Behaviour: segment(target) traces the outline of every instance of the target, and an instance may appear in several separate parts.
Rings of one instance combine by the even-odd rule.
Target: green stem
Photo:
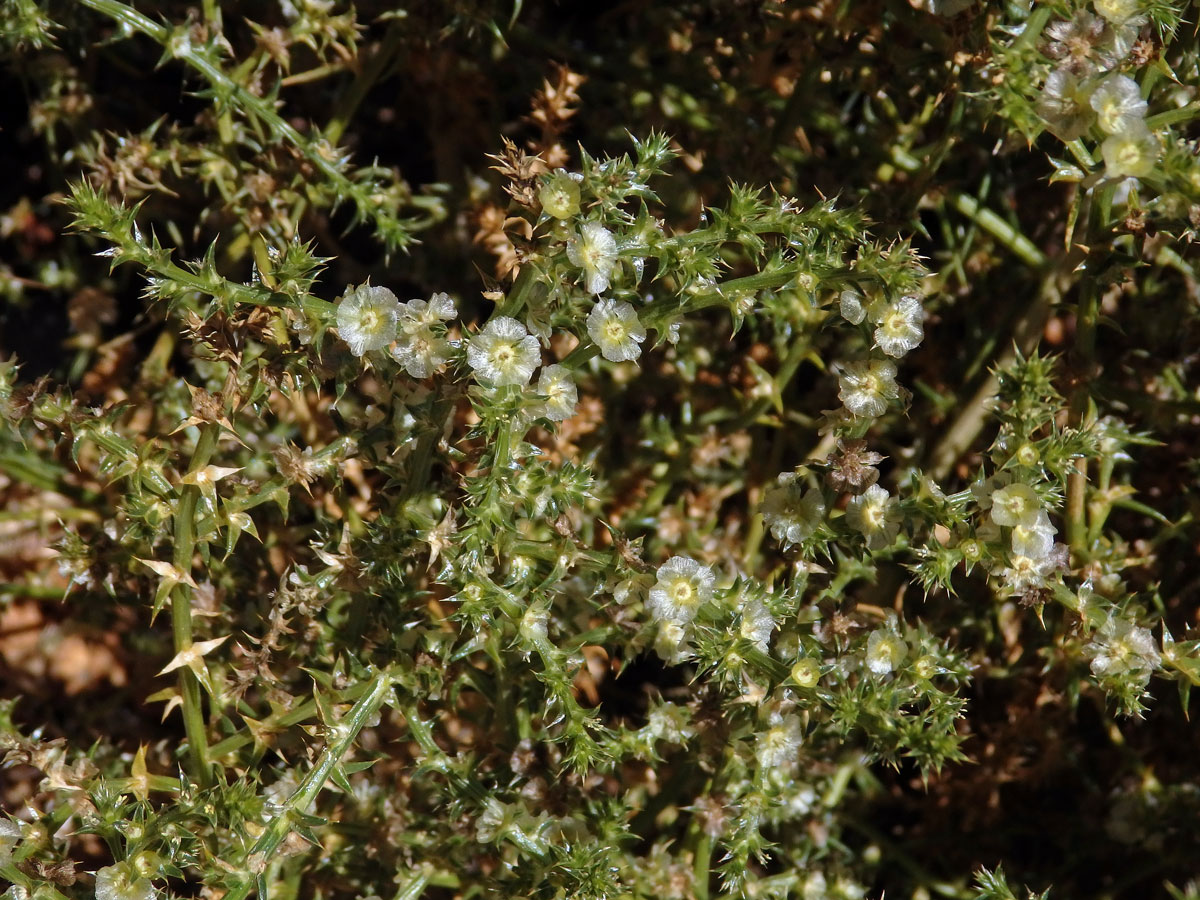
[[[1053,12],[1050,4],[1040,3],[1031,13],[1026,20],[1025,25],[1020,35],[1013,43],[1014,48],[1030,47],[1041,35]]]
[[[1091,399],[1089,387],[1093,374],[1096,332],[1099,309],[1098,291],[1090,280],[1084,283],[1077,316],[1075,343],[1075,375],[1077,383],[1071,399],[1068,422],[1075,427],[1080,427]],[[1074,470],[1068,477],[1067,492],[1066,531],[1069,547],[1079,560],[1087,554],[1088,540],[1086,494],[1088,459],[1076,459]]]
[[[572,370],[577,369],[596,356],[600,354],[600,349],[595,343],[586,343],[578,346],[573,350],[562,360],[561,365]]]
[[[317,716],[317,705],[315,700],[309,699],[299,703],[285,714],[263,720],[263,725],[271,730],[280,730],[300,724]],[[255,739],[254,733],[248,728],[222,740],[209,749],[210,759],[217,760],[253,743]],[[350,702],[358,699],[370,688],[370,683],[362,682],[349,688],[340,695],[339,702]]]
[[[453,413],[454,399],[444,397],[434,402],[431,411],[431,421],[426,429],[419,436],[409,464],[408,477],[402,489],[401,500],[407,500],[422,491],[428,483],[433,461],[433,451],[442,437],[446,417]]]
[[[333,740],[328,744],[316,763],[280,811],[271,821],[254,845],[247,859],[247,867],[260,873],[265,870],[283,839],[291,832],[294,816],[305,813],[312,805],[331,773],[349,751],[362,729],[379,711],[392,685],[391,673],[387,671],[378,673],[371,681],[367,693],[360,698],[343,721],[332,727]],[[256,878],[244,881],[226,894],[224,900],[244,900],[254,887]]]
[[[203,713],[199,679],[189,666],[181,666],[178,671],[184,722],[193,777],[206,786],[212,782],[209,769],[206,725]],[[195,547],[195,515],[201,492],[197,485],[183,485],[174,520],[174,543],[173,564],[181,573],[190,574]],[[175,653],[179,654],[191,648],[193,641],[191,588],[181,582],[172,590],[171,615]],[[220,426],[209,423],[202,428],[189,465],[189,475],[207,466],[217,445]]]
[[[693,873],[693,889],[696,900],[708,900],[709,894],[709,883],[711,879],[711,859],[714,842],[712,837],[706,833],[702,833],[696,846]]]
[[[1200,102],[1194,102],[1181,107],[1156,114],[1145,119],[1145,124],[1149,130],[1154,130],[1166,126],[1190,121],[1200,115]]]
[[[1023,234],[993,211],[981,205],[977,199],[962,192],[952,191],[946,195],[946,200],[952,207],[991,235],[1017,257],[1035,269],[1045,268],[1048,262],[1045,255]],[[891,154],[893,162],[906,172],[915,173],[923,170],[924,164],[902,148],[894,147]]]
[[[0,582],[0,597],[9,597],[45,600],[62,600],[67,595],[63,589],[39,585]]]

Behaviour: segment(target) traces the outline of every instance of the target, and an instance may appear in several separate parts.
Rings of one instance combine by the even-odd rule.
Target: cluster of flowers
[[[390,353],[397,363],[414,378],[428,378],[450,360],[454,345],[446,336],[445,322],[454,319],[457,313],[453,300],[446,293],[436,293],[427,301],[416,299],[401,304],[392,291],[384,287],[363,284],[348,291],[337,308],[337,325],[339,334],[356,356],[390,347]]]
[[[866,302],[858,290],[848,289],[840,294],[840,314],[851,324],[860,325],[867,321],[874,325],[874,344],[886,357],[846,363],[835,367],[839,380],[839,398],[853,417],[878,417],[885,413],[890,402],[899,398],[901,393],[896,381],[897,367],[893,360],[901,358],[923,341],[923,308],[917,296],[908,295],[893,299],[878,297]]]
[[[989,512],[989,521],[976,531],[978,539],[999,543],[1003,541],[1004,529],[1008,532],[1010,551],[1008,565],[997,571],[1011,594],[1026,596],[1037,593],[1046,587],[1048,578],[1065,566],[1066,547],[1055,543],[1056,528],[1052,523],[1037,491],[1031,485],[1018,481],[1012,481],[1010,476],[1002,473],[976,485],[973,489],[980,508]]]
[[[673,556],[658,569],[655,585],[650,589],[647,607],[653,620],[658,626],[656,649],[665,660],[676,661],[688,657],[694,622],[703,610],[714,602],[715,576],[713,570],[686,556]],[[752,596],[738,596],[737,613],[733,627],[737,637],[747,640],[762,652],[766,652],[777,622],[760,598]]]
[[[1057,63],[1044,82],[1036,110],[1052,133],[1068,143],[1088,134],[1095,125],[1104,136],[1101,150],[1107,175],[1114,178],[1143,177],[1154,169],[1161,151],[1160,141],[1145,123],[1147,104],[1135,79],[1117,71],[1131,55],[1141,27],[1148,21],[1138,0],[1094,0],[1097,15],[1080,8],[1071,19],[1052,22],[1045,30],[1045,54]]]
[[[526,386],[541,361],[541,352],[537,339],[529,334],[525,326],[512,317],[500,316],[489,321],[485,327],[467,343],[467,361],[478,380],[492,386]],[[555,364],[543,367],[537,383],[537,393],[542,398],[531,411],[534,415],[554,421],[564,421],[574,415],[578,397],[577,388],[569,370],[561,365]]]
[[[449,362],[459,342],[447,339],[445,323],[457,315],[453,300],[445,293],[436,293],[427,301],[417,299],[401,304],[390,289],[366,284],[349,290],[337,308],[338,333],[357,357],[387,348],[395,361],[413,378],[427,378]],[[542,360],[538,342],[519,321],[502,315],[492,320],[466,344],[466,361],[480,381],[492,386],[526,386]],[[573,416],[579,395],[569,370],[559,364],[543,367],[537,384],[538,402],[529,410],[533,416],[561,422]]]
[[[581,270],[582,282],[586,292],[598,298],[586,320],[586,331],[604,358],[612,362],[632,361],[639,358],[641,351],[640,345],[646,338],[646,331],[631,303],[599,297],[609,289],[619,250],[616,236],[599,222],[589,221],[582,224],[568,239],[566,251],[570,263]],[[580,209],[579,175],[558,170],[546,180],[539,195],[543,210],[548,215],[559,220],[567,220],[578,214]]]
[[[838,454],[833,458],[828,477],[829,483],[835,490],[852,494],[846,506],[844,521],[863,537],[869,550],[879,550],[890,546],[898,535],[902,519],[896,498],[877,483],[879,473],[875,466],[884,459],[880,454],[867,450],[864,441],[838,442]],[[815,534],[825,519],[827,508],[825,496],[819,487],[807,488],[803,477],[795,472],[785,472],[765,491],[760,510],[773,536],[786,546],[801,544]]]
[[[387,348],[397,363],[416,379],[429,377],[450,361],[460,342],[447,339],[445,323],[457,315],[453,301],[444,293],[436,293],[429,301],[413,300],[402,304],[388,288],[364,284],[349,290],[337,307],[338,332],[356,357]],[[599,222],[589,221],[573,232],[566,246],[567,258],[580,269],[584,290],[598,297],[586,320],[586,332],[606,360],[618,362],[638,360],[647,333],[631,303],[600,297],[608,288],[619,250],[615,236]],[[497,316],[466,343],[466,361],[479,382],[491,386],[526,386],[541,362],[539,342],[520,321],[508,316]],[[534,416],[562,422],[573,415],[579,397],[569,369],[561,365],[544,366],[536,386],[540,399],[528,410]],[[561,220],[579,212],[579,188],[573,177],[560,172],[550,178],[542,190],[545,211]]]

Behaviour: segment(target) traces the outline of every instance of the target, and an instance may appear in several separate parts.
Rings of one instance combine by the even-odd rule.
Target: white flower
[[[395,340],[400,314],[400,305],[394,293],[386,288],[363,284],[349,291],[337,306],[336,317],[338,332],[355,356],[362,356],[367,352],[383,348]]]
[[[664,702],[653,707],[649,714],[645,728],[646,732],[656,740],[662,740],[670,744],[682,745],[696,735],[690,723],[690,715],[686,707]]]
[[[839,300],[839,312],[849,322],[856,325],[861,324],[866,316],[866,311],[861,294],[856,289],[846,289],[841,292]]]
[[[1086,82],[1064,68],[1057,68],[1048,76],[1036,106],[1037,111],[1053,134],[1066,142],[1080,137],[1087,131],[1094,113],[1089,106],[1090,92]]]
[[[540,350],[536,338],[532,337],[521,323],[511,317],[498,317],[488,322],[482,331],[470,340],[467,351],[468,363],[481,381],[496,385],[526,385],[540,361]]]
[[[1139,0],[1094,0],[1094,7],[1099,14],[1111,23],[1118,25],[1132,24],[1143,17],[1144,4]]]
[[[1012,527],[1011,543],[1013,554],[1037,559],[1047,556],[1053,548],[1057,530],[1050,521],[1046,510],[1040,510],[1035,521],[1025,524],[1019,522]]]
[[[873,359],[865,362],[859,361],[845,364],[839,373],[839,398],[854,416],[879,416],[886,412],[888,401],[899,397],[899,389],[895,382],[896,366],[889,360]]]
[[[568,369],[560,365],[551,365],[543,368],[538,380],[537,393],[547,398],[535,407],[534,414],[554,421],[565,421],[573,416],[578,399],[577,388]]]
[[[659,626],[655,641],[655,650],[663,660],[672,663],[678,662],[688,657],[691,653],[688,646],[689,636],[688,626],[672,621],[663,621]]]
[[[1042,510],[1041,501],[1036,491],[1027,484],[1017,482],[996,490],[991,496],[991,519],[997,526],[1033,525],[1037,522],[1039,514]]]
[[[1062,564],[1059,555],[1052,551],[1041,557],[1031,557],[1015,553],[1010,560],[1010,566],[1000,570],[998,574],[1003,578],[1007,589],[1014,595],[1032,595],[1046,587],[1047,581]]]
[[[755,752],[760,767],[764,769],[776,768],[794,760],[802,740],[802,730],[800,720],[795,716],[777,717],[766,731],[760,733]]]
[[[448,341],[434,333],[430,328],[421,326],[402,329],[391,352],[394,359],[410,376],[420,379],[429,377],[450,359],[451,349]]]
[[[1116,677],[1128,674],[1135,676],[1144,685],[1149,679],[1150,675],[1161,663],[1160,653],[1149,629],[1135,625],[1123,619],[1113,618],[1105,622],[1087,648],[1092,658],[1090,669],[1097,678]]]
[[[715,577],[711,570],[688,557],[674,556],[661,566],[657,574],[657,583],[649,592],[649,612],[658,621],[686,625],[694,619],[700,607],[712,599]]]
[[[13,849],[20,842],[22,834],[19,824],[0,814],[0,865],[6,865],[10,862]]]
[[[435,293],[428,302],[417,299],[402,305],[396,345],[391,351],[395,360],[414,378],[427,378],[450,359],[451,352],[450,343],[444,337],[443,320],[453,319],[457,313],[452,299],[446,293]]]
[[[128,863],[119,863],[98,870],[95,875],[95,900],[152,900],[156,894],[150,880],[137,877]]]
[[[755,644],[758,649],[764,652],[768,650],[770,637],[774,630],[776,623],[774,618],[764,604],[759,599],[751,599],[742,606],[741,613],[741,620],[739,628],[739,635]]]
[[[410,318],[424,325],[435,325],[454,319],[457,315],[455,303],[449,295],[443,292],[433,294],[428,302],[416,298],[403,305],[402,317]]]
[[[874,335],[876,346],[889,356],[899,358],[917,346],[923,340],[923,311],[920,301],[914,296],[905,296],[886,307]]]
[[[761,506],[761,511],[765,521],[774,537],[787,545],[799,544],[813,533],[824,517],[827,508],[819,490],[804,491],[803,483],[798,473],[781,473],[776,483],[766,490]]]
[[[1105,78],[1091,95],[1090,104],[1097,114],[1097,120],[1101,129],[1110,135],[1124,132],[1142,122],[1147,112],[1147,103],[1142,98],[1137,82],[1127,76],[1115,74]]]
[[[1061,20],[1048,24],[1042,33],[1048,42],[1044,48],[1046,56],[1061,62],[1062,66],[1079,75],[1086,75],[1098,70],[1107,71],[1118,65],[1129,52],[1138,30],[1136,26],[1115,26],[1079,8],[1069,20]]]
[[[811,871],[804,880],[801,892],[801,900],[827,900],[827,882],[823,873],[819,871]]]
[[[519,633],[525,640],[534,646],[540,648],[546,646],[548,639],[548,631],[549,611],[547,606],[541,603],[533,603],[525,611],[522,616],[519,627]]]
[[[881,676],[893,672],[904,660],[908,653],[908,647],[904,639],[891,630],[880,629],[871,633],[868,639],[865,658],[867,667],[873,674]]]
[[[539,199],[545,212],[552,217],[559,219],[567,219],[578,213],[580,208],[580,190],[578,182],[582,176],[571,174],[562,169],[558,169],[545,180],[539,192]]]
[[[971,6],[976,0],[915,0],[913,5],[932,14],[947,17],[952,17]]]
[[[617,247],[615,238],[610,232],[597,222],[588,222],[582,226],[578,234],[572,237],[567,246],[567,253],[571,263],[583,269],[586,290],[593,294],[599,294],[607,290],[610,282],[610,276],[617,257]]]
[[[639,358],[641,350],[639,344],[646,339],[646,332],[631,304],[606,299],[597,302],[589,314],[586,325],[589,336],[599,347],[604,358],[613,362],[629,361]]]
[[[858,531],[866,538],[868,548],[874,550],[889,546],[899,532],[900,519],[895,502],[887,490],[876,484],[871,486],[862,494],[851,498],[846,508],[846,520],[851,527]]]
[[[1106,175],[1111,178],[1130,177],[1142,177],[1152,172],[1157,162],[1160,150],[1160,144],[1157,137],[1150,131],[1141,119],[1133,119],[1124,130],[1107,138],[1100,147],[1106,166]]]

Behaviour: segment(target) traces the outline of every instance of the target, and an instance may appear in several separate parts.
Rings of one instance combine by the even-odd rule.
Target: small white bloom
[[[7,865],[11,859],[12,852],[21,839],[22,833],[19,824],[0,814],[0,865]]]
[[[640,343],[646,339],[646,333],[632,305],[626,302],[604,299],[597,302],[589,314],[586,325],[589,336],[599,346],[602,356],[609,361],[616,362],[635,360],[641,355]]]
[[[546,178],[539,192],[539,199],[545,212],[552,217],[559,219],[567,219],[578,213],[580,208],[580,188],[578,183],[582,176],[571,174],[562,169],[558,169]]]
[[[844,365],[839,373],[839,398],[849,412],[856,416],[872,417],[882,415],[887,411],[888,401],[899,397],[899,389],[895,382],[896,366],[892,361],[874,359],[867,361],[850,362]]]
[[[560,365],[551,365],[543,368],[538,380],[537,393],[547,398],[534,409],[534,414],[554,421],[564,421],[574,416],[578,397],[577,388],[568,369]]]
[[[824,518],[826,506],[819,490],[804,491],[803,482],[797,472],[781,473],[776,483],[765,491],[760,510],[774,538],[788,545],[798,544],[810,536]]]
[[[336,319],[339,334],[348,345],[355,356],[361,356],[370,351],[381,349],[391,343],[396,336],[400,313],[400,305],[394,293],[387,288],[363,284],[349,291],[337,306]]]
[[[865,320],[866,311],[861,294],[855,289],[846,289],[841,292],[839,300],[839,312],[850,323],[856,325],[860,324]]]
[[[866,538],[868,549],[875,550],[889,546],[898,534],[900,525],[900,517],[894,500],[887,490],[876,484],[871,486],[862,494],[851,498],[846,508],[846,520],[851,527],[858,531]]]
[[[414,299],[403,305],[402,316],[413,319],[425,325],[437,325],[443,322],[453,320],[457,315],[455,303],[449,295],[443,292],[433,293],[429,301]]]
[[[655,641],[655,650],[664,661],[671,663],[679,662],[691,655],[688,643],[690,635],[688,626],[672,621],[662,621],[659,626]]]
[[[128,863],[118,863],[98,870],[95,875],[95,900],[153,900],[156,892],[148,879],[137,877]]]
[[[891,630],[880,629],[871,633],[868,639],[866,651],[866,666],[873,674],[881,676],[894,671],[904,660],[908,654],[908,647],[904,639]]]
[[[1054,135],[1065,141],[1070,141],[1080,137],[1087,131],[1094,113],[1089,105],[1090,97],[1089,85],[1082,79],[1064,68],[1057,68],[1047,78],[1036,106],[1037,111]]]
[[[786,809],[792,816],[800,817],[809,815],[816,806],[819,798],[815,790],[810,785],[801,785],[796,787],[795,793],[786,799]]]
[[[1040,498],[1035,490],[1027,484],[1017,482],[996,490],[991,497],[991,518],[997,526],[1034,525],[1042,509]]]
[[[481,843],[490,843],[500,838],[512,824],[513,813],[510,807],[493,797],[488,797],[485,809],[480,815],[476,823],[476,840]]]
[[[712,570],[687,557],[673,556],[658,570],[656,585],[650,590],[648,607],[651,614],[657,621],[686,625],[692,621],[702,605],[712,600],[715,577]]]
[[[755,644],[758,649],[764,652],[768,650],[770,637],[774,630],[776,623],[774,618],[764,604],[759,599],[752,599],[745,603],[741,610],[741,620],[739,628],[739,635]]]
[[[801,891],[801,896],[802,900],[827,900],[827,882],[823,873],[819,871],[812,871],[807,876],[804,881]]]
[[[410,376],[420,379],[429,377],[450,359],[451,351],[450,344],[446,339],[435,334],[431,329],[424,327],[401,330],[396,346],[392,350],[392,355],[396,362],[405,369]]]
[[[1041,509],[1033,523],[1024,524],[1019,522],[1012,527],[1011,543],[1013,554],[1039,559],[1050,553],[1054,545],[1054,540],[1057,530],[1049,519],[1048,513]]]
[[[1161,663],[1161,657],[1151,631],[1123,619],[1113,618],[1105,622],[1087,648],[1092,658],[1090,669],[1098,678],[1134,675],[1144,686],[1151,674]]]
[[[764,769],[772,769],[794,761],[802,740],[802,730],[800,721],[796,716],[788,715],[776,719],[765,732],[760,733],[755,751],[759,766]]]
[[[887,306],[874,333],[876,345],[887,355],[896,358],[901,357],[921,343],[923,336],[923,309],[919,300],[914,296],[906,296]]]
[[[1062,66],[1079,75],[1088,75],[1097,70],[1107,71],[1117,66],[1128,55],[1139,29],[1135,26],[1114,26],[1084,9],[1077,9],[1071,19],[1052,22],[1042,32],[1048,43],[1043,47],[1046,55],[1060,62]]]
[[[427,378],[450,359],[451,346],[444,336],[443,320],[455,318],[456,311],[452,300],[444,293],[434,294],[429,302],[422,300],[413,300],[401,305],[396,345],[391,350],[393,358],[414,378]]]
[[[1147,103],[1142,98],[1137,82],[1125,75],[1114,74],[1105,78],[1091,95],[1090,104],[1097,114],[1097,121],[1102,130],[1111,135],[1126,131],[1142,122],[1147,112]]]
[[[547,606],[541,603],[534,603],[529,606],[523,614],[519,627],[519,633],[525,640],[536,647],[544,647],[548,642],[548,629],[549,611]]]
[[[655,740],[661,740],[674,745],[682,745],[696,735],[690,723],[690,715],[686,707],[670,703],[663,703],[653,707],[650,711],[645,729]]]
[[[1035,594],[1047,586],[1048,580],[1060,566],[1061,562],[1057,553],[1052,549],[1050,553],[1040,557],[1031,557],[1015,553],[1011,558],[1009,567],[1000,570],[998,574],[1004,579],[1005,586],[1013,595],[1030,595]]]
[[[499,317],[488,322],[482,331],[469,341],[467,350],[468,362],[480,380],[495,385],[526,385],[540,361],[540,349],[536,338],[529,335],[524,325],[511,317]]]
[[[1107,176],[1112,178],[1131,177],[1142,177],[1153,172],[1159,156],[1161,146],[1157,137],[1148,129],[1143,120],[1135,119],[1128,123],[1124,130],[1107,138],[1101,146],[1101,153],[1105,162]]]
[[[1144,3],[1140,0],[1094,0],[1095,11],[1111,23],[1118,25],[1134,22],[1143,17]]]
[[[596,222],[588,222],[581,227],[579,233],[568,242],[567,253],[571,263],[583,269],[586,290],[593,294],[600,294],[608,288],[612,271],[617,257],[617,243],[612,233]]]

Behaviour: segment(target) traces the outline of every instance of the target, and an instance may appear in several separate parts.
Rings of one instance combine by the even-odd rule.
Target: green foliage
[[[1195,877],[1195,767],[1177,755],[1200,665],[1195,593],[1198,291],[1190,243],[1200,218],[1200,174],[1190,133],[1200,84],[1191,10],[1172,3],[646,4],[627,28],[610,11],[471,2],[394,7],[310,2],[247,8],[86,0],[79,4],[7,2],[0,17],[5,61],[30,98],[16,148],[27,180],[5,214],[0,392],[0,524],[23,551],[2,555],[0,654],[20,676],[0,708],[0,750],[14,782],[0,830],[5,899],[201,897],[790,897],[940,896],[1017,900],[1000,866],[1065,895],[1139,896]],[[110,669],[76,690],[69,649],[102,657]],[[71,334],[44,332],[59,306]],[[1029,822],[1054,849],[1030,851]]]

